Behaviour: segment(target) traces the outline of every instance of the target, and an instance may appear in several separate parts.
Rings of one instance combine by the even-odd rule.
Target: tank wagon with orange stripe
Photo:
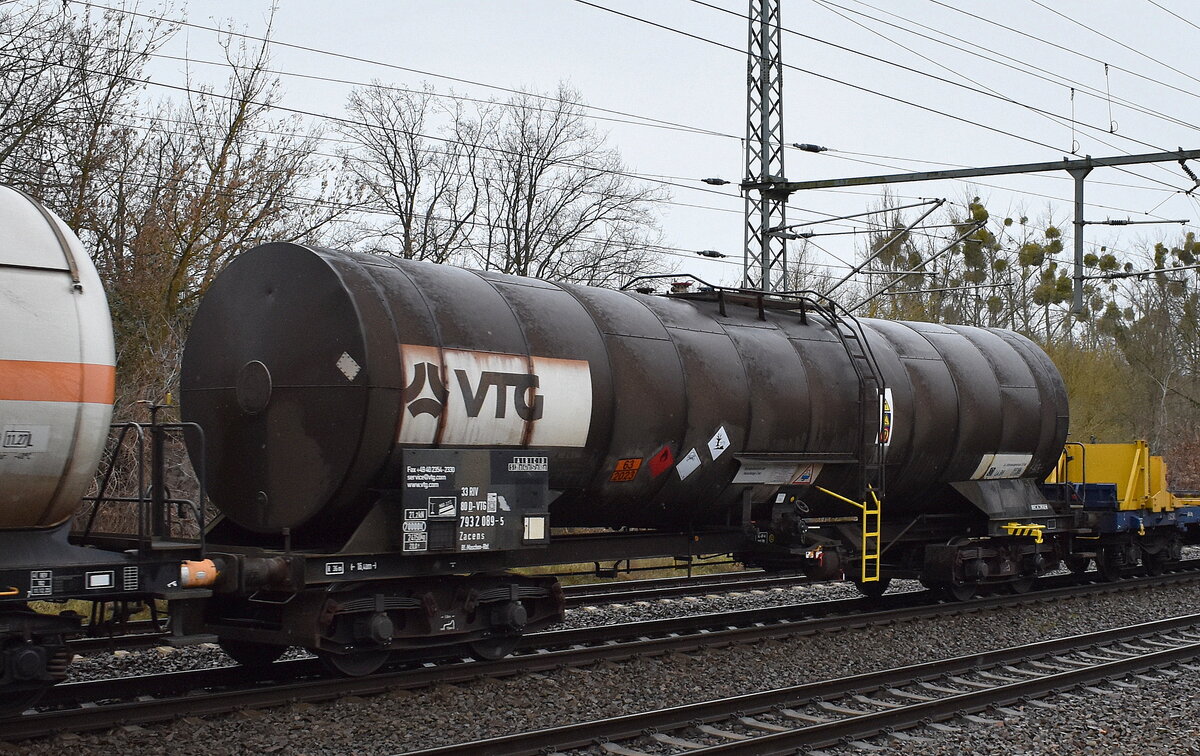
[[[59,525],[74,514],[85,488],[90,484],[108,433],[114,395],[115,354],[107,300],[91,261],[72,231],[35,201],[10,188],[0,187],[0,299],[0,424],[0,529],[43,528]]]
[[[95,474],[110,428],[114,396],[114,351],[112,327],[106,297],[93,263],[72,231],[40,203],[18,191],[0,185],[0,706],[20,707],[36,697],[45,686],[63,678],[70,655],[63,642],[64,635],[79,631],[80,618],[52,603],[50,611],[31,611],[30,601],[137,601],[163,595],[168,583],[178,578],[179,557],[157,558],[83,546],[69,538],[71,522]]]

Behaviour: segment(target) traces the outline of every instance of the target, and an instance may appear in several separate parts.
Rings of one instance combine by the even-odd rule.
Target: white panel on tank
[[[993,455],[984,455],[971,479],[975,480],[982,479],[986,480],[1016,478],[1021,477],[1032,461],[1032,454],[997,453]]]
[[[534,422],[530,446],[582,447],[586,445],[590,426],[592,402],[591,370],[587,361],[532,357],[533,369],[539,383],[538,392],[542,398],[541,417]]]
[[[521,446],[528,435],[528,445],[582,447],[587,443],[592,407],[591,371],[587,361],[438,348],[418,345],[400,345],[404,374],[405,394],[397,441],[406,444],[491,445]]]
[[[71,281],[67,273],[20,269],[1,269],[0,274],[0,320],[5,326],[0,334],[0,360],[83,362],[79,317],[76,299],[84,296],[71,290]]]

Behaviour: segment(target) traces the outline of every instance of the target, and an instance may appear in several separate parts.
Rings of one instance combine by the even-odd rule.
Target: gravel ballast
[[[1161,678],[1154,683],[1143,678],[1131,678],[1137,689],[1125,688],[1106,696],[1071,691],[1041,700],[1055,707],[1051,710],[1027,705],[1010,707],[1021,714],[1012,718],[985,711],[981,716],[995,724],[973,723],[960,718],[947,723],[959,732],[936,731],[923,727],[907,731],[908,735],[928,739],[924,742],[872,739],[866,742],[885,749],[885,753],[908,756],[1181,756],[1200,753],[1200,699],[1190,693],[1200,687],[1200,673],[1186,670],[1172,678],[1156,671],[1143,676]],[[855,746],[824,750],[831,755],[859,756],[865,752]]]
[[[162,754],[195,751],[210,755],[252,752],[300,754],[386,754],[658,708],[860,673],[1195,612],[1197,589],[1190,585],[1088,597],[859,630],[786,639],[688,654],[676,654],[477,682],[314,705],[302,704],[216,717],[15,744],[21,753],[58,754],[65,745],[76,753],[121,751],[130,754]],[[1118,751],[1082,719],[1079,728],[1061,728],[1046,742],[1063,750],[1046,750],[1031,741],[1028,753],[1087,753],[1089,738],[1106,746],[1095,753],[1200,753],[1196,749],[1194,704],[1188,702],[1196,681],[1183,679],[1139,689],[1147,715],[1158,710],[1159,725],[1181,748]],[[1013,753],[1014,743],[1004,739],[1030,723],[1009,723],[995,746],[946,745],[947,751],[932,751],[928,742],[912,753]],[[651,613],[658,601],[648,607],[601,608],[605,622],[633,621],[629,612]],[[1123,707],[1125,697],[1105,697],[1098,705],[1091,696],[1080,700],[1080,711],[1099,711],[1099,705]],[[1184,706],[1193,716],[1167,720]],[[765,592],[770,603],[781,603],[780,596]],[[698,602],[688,602],[691,614],[699,611]],[[795,601],[814,600],[811,592]],[[1028,717],[1055,716],[1038,711]],[[1106,721],[1097,713],[1091,721]]]

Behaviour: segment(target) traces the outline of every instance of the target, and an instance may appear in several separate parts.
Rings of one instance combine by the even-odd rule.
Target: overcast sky
[[[1078,156],[1132,154],[1200,146],[1200,67],[1195,66],[1200,6],[1181,0],[782,0],[786,142],[810,142],[831,148],[822,154],[787,151],[787,178],[801,180],[1054,160],[1070,155],[1074,140]],[[698,181],[708,176],[741,181],[746,112],[746,0],[705,0],[726,12],[687,0],[443,0],[437,1],[279,0],[273,35],[276,41],[364,58],[364,63],[277,46],[272,65],[286,72],[412,86],[426,82],[437,91],[503,99],[503,92],[442,77],[549,93],[569,82],[590,105],[716,132],[712,135],[601,120],[596,122],[633,172],[670,178],[673,204],[664,206],[661,221],[666,243],[684,251],[672,260],[678,268],[727,285],[740,281],[743,201],[735,186],[714,188]],[[1088,181],[1088,218],[1185,219],[1200,227],[1200,205],[1181,191],[1193,185],[1176,163],[1094,171]],[[894,195],[965,200],[978,193],[994,215],[1053,219],[1069,231],[1073,185],[1064,172],[1034,176],[899,185]],[[269,0],[194,0],[169,14],[199,24],[227,23],[255,35],[264,32]],[[864,211],[878,202],[878,187],[847,192],[815,191],[795,194],[787,218],[793,223]],[[342,114],[350,86],[283,76],[284,105],[333,116]],[[1178,240],[1184,228],[1159,226],[1088,227],[1087,241],[1127,253],[1154,239]],[[163,52],[218,60],[214,33],[185,27]],[[834,275],[855,250],[854,236],[816,238]],[[179,62],[157,61],[151,71],[159,82],[184,83],[185,71]],[[730,50],[594,7],[610,8],[737,49]],[[732,256],[723,264],[695,257],[692,250],[716,249]],[[193,65],[192,79],[214,78],[213,70]],[[818,224],[813,230],[837,232],[848,225]],[[905,65],[911,72],[865,56]]]

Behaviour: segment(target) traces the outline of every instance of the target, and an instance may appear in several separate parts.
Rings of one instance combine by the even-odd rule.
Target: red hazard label
[[[649,459],[648,464],[652,477],[657,477],[672,467],[675,461],[674,455],[669,446],[664,446],[662,449]]]

